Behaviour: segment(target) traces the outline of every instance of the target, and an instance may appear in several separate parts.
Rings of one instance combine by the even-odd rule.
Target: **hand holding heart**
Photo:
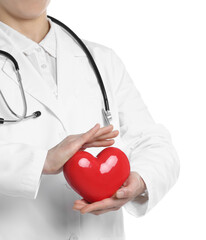
[[[87,151],[79,151],[72,156],[65,164],[63,168],[63,171],[65,178],[70,186],[80,195],[87,201],[91,203],[105,199],[111,197],[122,185],[128,177],[130,173],[130,165],[127,156],[123,151],[118,148],[114,147],[109,147],[104,149],[95,157]]]
[[[42,173],[45,174],[57,174],[61,172],[63,168],[63,165],[79,150],[83,150],[89,147],[106,147],[111,145],[114,144],[114,139],[111,139],[115,137],[119,134],[119,130],[112,131],[114,125],[110,125],[105,127],[100,128],[100,124],[96,124],[95,126],[88,131],[84,133],[80,134],[72,135],[67,136],[66,138],[54,147],[52,148],[48,151],[44,166]]]
[[[123,205],[132,200],[145,191],[146,187],[146,186],[143,180],[137,172],[130,172],[130,175],[120,188],[112,197],[104,199],[103,200],[92,203],[91,204],[84,200],[84,199],[80,200],[76,200],[74,204],[73,209],[81,212],[82,214],[89,213],[96,215],[98,215],[111,211],[119,210]]]
[[[114,137],[118,136],[119,132],[118,130],[112,131],[114,125],[110,125],[102,128],[101,129],[99,124],[96,124],[95,126],[85,133],[67,136],[66,138],[54,147],[48,151],[44,166],[42,173],[45,174],[56,174],[60,173],[63,169],[64,164],[77,152],[80,150],[84,150],[89,147],[104,147],[111,146],[114,142]],[[73,209],[81,211],[82,214],[87,213],[91,213],[97,215],[111,211],[117,210],[127,202],[133,199],[144,191],[146,187],[142,178],[135,172],[131,172],[129,176],[120,188],[112,197],[106,198],[100,201],[94,202],[90,204],[84,199],[75,201]]]

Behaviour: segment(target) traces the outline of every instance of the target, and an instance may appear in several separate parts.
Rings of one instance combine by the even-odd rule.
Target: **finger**
[[[88,202],[84,199],[80,199],[82,200],[77,200],[73,203],[87,204],[89,204],[89,202]]]
[[[125,181],[122,186],[125,187],[129,185],[130,181],[130,177],[128,177]]]
[[[115,141],[114,139],[109,139],[111,140],[97,141],[90,143],[83,144],[85,145],[83,146],[87,148],[90,147],[103,147],[113,145]]]
[[[81,209],[81,208],[86,206],[90,204],[85,200],[83,199],[81,200],[77,200],[74,202],[73,209],[77,208],[75,209]]]
[[[113,125],[108,125],[110,126],[103,127],[98,130],[98,132],[96,132],[95,137],[95,138],[108,133],[112,131],[113,127]]]
[[[116,192],[116,197],[119,199],[132,198],[135,193],[136,195],[136,189],[135,189],[130,185],[126,186],[128,187],[123,187]]]
[[[89,204],[86,200],[82,199],[81,200],[77,200],[74,202],[73,209],[75,210],[79,210],[83,207]]]
[[[74,210],[80,210],[84,207],[86,206],[82,204],[74,204],[73,209]]]
[[[125,181],[122,186],[127,186],[128,183]]]
[[[80,150],[84,151],[87,147],[85,144],[78,150]]]
[[[91,143],[95,141],[106,140],[108,140],[114,138],[118,136],[119,132],[120,131],[116,130],[115,131],[108,133],[102,135],[97,137],[95,136],[89,141],[87,141],[87,143]]]
[[[91,143],[99,139],[99,137],[103,137],[99,140],[103,139],[115,137],[119,134],[118,130],[115,131],[111,133],[112,129],[113,129],[113,125],[109,125],[109,126],[104,127],[98,130],[94,135],[90,137],[91,138],[86,140],[86,144]],[[83,147],[82,151],[83,150],[89,146],[83,146]],[[79,134],[82,135],[84,134]],[[104,136],[107,135],[106,137]],[[108,146],[107,144],[106,146]],[[89,147],[91,147],[90,145]]]
[[[56,171],[56,174],[58,174],[63,171],[63,167],[60,168],[60,169]]]
[[[116,211],[120,209],[120,207],[116,207],[118,208],[112,208],[104,210],[100,210],[89,212],[91,214],[98,215],[106,213],[112,211]]]
[[[110,139],[114,137],[118,136],[119,132],[120,131],[117,130],[113,131],[113,132],[102,135],[96,138],[96,140],[99,140]]]
[[[82,140],[82,145],[86,142],[92,137],[93,137],[98,130],[99,130],[100,126],[100,125],[98,122],[95,126],[88,131],[82,134],[81,135],[80,139]]]
[[[106,198],[108,199],[105,199],[101,201],[95,202],[84,207],[81,211],[82,215],[83,214],[87,212],[90,212],[96,210],[103,210],[108,208],[117,207],[116,204],[117,204],[114,199],[110,198]]]
[[[108,125],[110,126],[103,127],[98,129],[98,130],[93,137],[95,138],[100,136],[104,134],[106,134],[112,131],[113,127],[113,125]],[[74,135],[75,136],[79,135],[80,136],[85,134],[91,130],[90,128],[90,130],[84,133],[82,133]]]
[[[83,203],[75,202],[73,206],[74,207],[82,206],[83,207],[89,205],[85,203]]]

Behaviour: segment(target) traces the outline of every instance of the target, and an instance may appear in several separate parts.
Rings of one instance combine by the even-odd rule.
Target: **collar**
[[[40,46],[46,50],[49,54],[56,58],[56,36],[55,32],[54,23],[50,20],[52,19],[47,18],[49,22],[50,26],[49,32],[48,32],[44,38],[40,43],[38,43],[30,39],[21,33],[17,31],[8,25],[0,21],[0,28],[9,38],[14,39],[15,39],[14,43],[19,50],[20,51],[27,55],[29,55],[33,52],[34,48],[39,48],[39,46]]]

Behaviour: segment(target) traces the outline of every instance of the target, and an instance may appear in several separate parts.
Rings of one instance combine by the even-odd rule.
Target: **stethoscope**
[[[58,20],[50,16],[46,16],[49,18],[54,22],[63,28],[70,34],[74,37],[74,39],[78,42],[80,46],[86,54],[95,74],[101,89],[102,94],[104,99],[105,108],[106,109],[102,108],[102,113],[106,122],[107,125],[110,125],[112,118],[108,100],[104,85],[99,71],[93,58],[91,54],[85,45],[79,37],[68,27],[64,24]],[[1,50],[0,49],[0,54],[4,55],[12,61],[14,65],[15,69],[14,71],[15,71],[19,85],[22,98],[23,102],[23,114],[21,115],[15,113],[9,105],[5,98],[3,94],[0,89],[0,94],[4,102],[9,110],[17,119],[11,120],[0,118],[0,124],[9,123],[14,123],[19,122],[23,120],[34,118],[41,116],[41,111],[37,111],[27,116],[27,104],[24,89],[22,83],[21,74],[20,76],[19,68],[18,64],[16,60],[12,55],[5,51]]]

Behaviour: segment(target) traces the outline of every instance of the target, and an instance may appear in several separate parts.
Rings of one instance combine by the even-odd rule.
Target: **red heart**
[[[65,164],[63,168],[63,172],[66,179],[69,185],[80,195],[86,200],[91,203],[92,202],[99,201],[103,199],[111,197],[122,185],[128,177],[130,172],[130,166],[129,161],[127,157],[124,152],[117,148],[113,147],[108,147],[103,150],[95,157],[91,154],[85,151],[80,150],[73,155]]]

